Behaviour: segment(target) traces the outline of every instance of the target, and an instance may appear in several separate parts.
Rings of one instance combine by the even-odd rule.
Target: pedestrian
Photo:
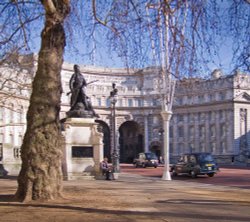
[[[100,166],[102,173],[102,175],[105,175],[106,179],[107,180],[111,180],[112,169],[108,164],[108,158],[106,157],[105,156],[103,160],[100,164]]]

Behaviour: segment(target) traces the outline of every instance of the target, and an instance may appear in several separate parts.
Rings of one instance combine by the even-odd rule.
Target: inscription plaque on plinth
[[[93,158],[93,147],[91,146],[72,146],[72,158]]]

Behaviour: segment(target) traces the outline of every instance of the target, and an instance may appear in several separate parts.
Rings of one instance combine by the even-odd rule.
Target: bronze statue
[[[72,75],[69,83],[70,91],[67,95],[71,94],[71,98],[70,103],[71,108],[67,114],[68,117],[100,117],[95,112],[93,109],[90,99],[86,94],[86,86],[94,81],[87,83],[83,75],[81,74],[80,69],[78,65],[74,65],[74,71],[73,75]]]
[[[86,89],[87,83],[84,77],[80,72],[80,69],[78,65],[74,65],[74,73],[71,77],[69,84],[71,96],[71,100],[70,101],[71,109],[69,110],[73,110],[77,109],[78,102],[79,103],[83,103],[84,107],[86,107]]]

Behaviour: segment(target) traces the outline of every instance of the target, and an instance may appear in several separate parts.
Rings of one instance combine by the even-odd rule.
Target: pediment
[[[234,101],[249,102],[250,102],[250,95],[248,93],[244,92],[240,94],[236,97],[235,97]]]

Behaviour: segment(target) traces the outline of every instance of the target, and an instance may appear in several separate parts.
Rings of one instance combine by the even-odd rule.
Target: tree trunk
[[[45,200],[54,199],[60,196],[62,188],[61,184],[62,180],[61,165],[62,147],[59,147],[60,141],[60,126],[59,122],[60,102],[62,90],[61,85],[61,78],[60,74],[63,61],[63,56],[65,44],[65,35],[63,26],[63,22],[69,11],[69,0],[63,0],[59,1],[51,0],[41,1],[44,6],[46,13],[46,17],[45,26],[41,35],[42,41],[38,61],[38,68],[32,86],[33,90],[31,95],[30,104],[27,115],[27,128],[21,150],[22,166],[18,178],[18,188],[16,193],[16,197],[19,201],[40,200]]]

